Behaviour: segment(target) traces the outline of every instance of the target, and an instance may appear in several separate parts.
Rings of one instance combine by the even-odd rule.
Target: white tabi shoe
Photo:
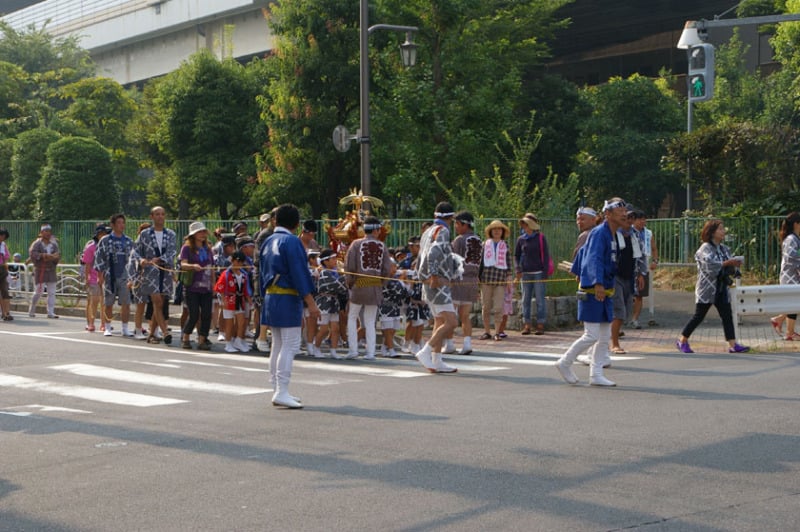
[[[606,378],[602,375],[598,375],[590,377],[590,386],[616,387],[616,383]]]
[[[459,370],[456,367],[446,364],[441,356],[442,355],[433,355],[432,359],[434,367],[436,373],[455,373]]]
[[[436,372],[432,359],[430,347],[427,344],[418,351],[415,355],[415,357],[428,371],[432,372]]]
[[[455,344],[453,340],[449,339],[444,341],[444,343],[440,351],[443,354],[452,354],[456,352]]]
[[[555,365],[565,382],[572,385],[577,384],[579,381],[578,377],[576,376],[571,367],[564,364],[559,360]]]
[[[285,392],[276,393],[272,398],[272,404],[275,406],[280,406],[285,407],[291,409],[302,409],[303,407],[302,403],[288,393],[284,391]]]

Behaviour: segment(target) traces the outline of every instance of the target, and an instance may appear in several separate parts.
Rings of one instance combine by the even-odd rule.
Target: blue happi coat
[[[591,230],[586,243],[579,251],[573,267],[573,272],[580,277],[580,288],[589,295],[585,299],[578,301],[578,320],[591,323],[598,323],[611,322],[613,318],[613,298],[607,295],[603,302],[598,301],[594,296],[594,284],[602,284],[607,291],[613,289],[615,285],[614,279],[617,268],[617,247],[616,240],[606,220],[600,225]]]
[[[282,227],[278,227],[262,246],[260,253],[260,275],[261,285],[265,291],[262,309],[262,323],[274,327],[300,327],[303,319],[303,298],[308,294],[314,294],[314,283],[307,266],[307,253],[299,238]],[[270,293],[269,288],[273,284],[280,289],[294,289],[298,294]]]

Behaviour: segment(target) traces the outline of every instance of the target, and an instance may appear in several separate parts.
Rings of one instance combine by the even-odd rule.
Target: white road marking
[[[420,371],[411,372],[413,371],[389,369],[358,364],[349,364],[345,361],[340,361],[343,363],[330,363],[316,362],[301,360],[294,361],[299,367],[315,369],[325,371],[348,373],[363,375],[402,378],[413,378],[428,375],[420,365]]]
[[[14,375],[0,373],[0,388],[2,386],[48,393],[100,402],[131,406],[144,407],[159,406],[189,402],[183,400],[153,396],[91,387],[64,384],[43,380],[32,379]]]
[[[254,372],[267,373],[270,371],[267,369],[255,368],[239,366],[235,366],[205,362],[185,360],[173,359],[168,359],[166,362],[177,364],[192,365],[211,367],[217,367],[235,369],[246,372]]]
[[[51,369],[68,372],[76,375],[155,386],[179,389],[236,395],[246,395],[264,393],[271,391],[264,388],[259,388],[185,379],[136,372],[86,364],[68,364],[57,366],[50,366]]]

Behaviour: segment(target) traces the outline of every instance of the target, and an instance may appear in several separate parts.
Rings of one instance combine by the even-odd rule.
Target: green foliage
[[[541,140],[541,131],[533,131],[534,115],[532,114],[524,137],[513,139],[507,132],[503,133],[504,144],[494,146],[511,171],[510,180],[501,175],[499,167],[495,165],[493,174],[490,178],[481,177],[474,169],[468,177],[458,181],[455,187],[449,189],[444,182],[435,177],[451,202],[459,208],[468,210],[478,219],[506,218],[510,215],[521,215],[526,212],[535,212],[539,216],[545,218],[561,218],[572,211],[578,202],[578,179],[572,175],[564,184],[553,173],[530,189],[529,162]]]
[[[91,136],[107,148],[116,149],[125,149],[128,144],[124,134],[127,124],[132,118],[136,110],[136,103],[120,84],[108,78],[87,78],[61,87],[58,92],[62,99],[69,102],[69,106],[58,115],[66,121],[74,123],[78,129],[86,132],[86,136]]]
[[[577,172],[590,204],[601,205],[604,199],[614,196],[621,196],[649,213],[655,213],[667,195],[680,191],[679,178],[671,168],[661,168],[661,161],[666,153],[666,143],[676,137],[686,124],[677,97],[669,90],[666,79],[652,80],[636,74],[626,79],[613,78],[606,84],[585,89],[583,93],[593,112],[584,124],[579,141],[580,149]]]
[[[359,107],[358,12],[354,4],[331,0],[302,0],[273,5],[267,22],[275,36],[275,55],[267,62],[265,75],[270,81],[259,99],[262,119],[267,123],[269,141],[258,158],[259,185],[254,194],[260,198],[262,207],[288,201],[307,206],[315,218],[324,212],[336,217],[338,209],[338,199],[360,185],[358,146],[355,142],[349,153],[338,153],[330,140],[335,125],[347,125],[355,133],[351,117],[357,117]]]
[[[40,188],[37,192],[38,218],[44,220],[62,220],[103,219],[120,210],[119,190],[112,176],[112,165],[109,153],[100,143],[93,139],[77,137],[67,137],[54,142],[47,150],[47,165],[44,170]]]
[[[42,176],[42,170],[46,163],[46,153],[49,146],[60,138],[58,132],[45,128],[36,128],[19,134],[15,143],[11,164],[12,179],[9,195],[13,216],[18,219],[34,218],[35,214],[36,199],[35,192]]]
[[[10,189],[12,180],[11,167],[11,159],[13,154],[13,150],[15,139],[0,139],[0,190],[6,191],[0,194],[0,219],[7,219],[11,217],[11,204],[8,193]]]
[[[169,159],[180,196],[187,201],[179,215],[193,218],[216,212],[224,219],[236,214],[244,203],[248,184],[255,176],[253,154],[260,145],[261,133],[256,102],[257,86],[245,68],[232,59],[218,61],[209,51],[200,51],[176,70],[156,82],[152,108],[157,117],[154,138],[159,148]]]
[[[386,0],[379,5],[384,18],[421,27],[416,39],[420,46],[416,66],[399,76],[384,80],[376,75],[377,94],[387,96],[376,99],[373,135],[376,180],[385,195],[410,200],[427,213],[442,194],[431,176],[435,174],[447,189],[454,188],[460,178],[474,170],[477,175],[490,175],[498,161],[490,148],[502,138],[502,131],[513,131],[518,124],[523,70],[542,64],[548,53],[547,41],[562,24],[556,20],[555,11],[567,2],[559,1],[525,0],[521,2],[489,1],[419,1],[408,4],[393,0]],[[396,64],[396,52],[388,46],[380,57],[390,64]]]

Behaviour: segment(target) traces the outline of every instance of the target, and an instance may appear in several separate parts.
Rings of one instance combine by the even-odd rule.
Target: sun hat
[[[271,214],[269,213],[265,213],[260,215],[259,220],[261,223],[265,223],[268,222],[271,216]]]
[[[519,222],[525,224],[531,229],[535,231],[539,230],[540,226],[538,222],[538,218],[534,214],[530,213],[526,213],[522,218],[520,218]]]
[[[506,239],[510,233],[510,228],[499,220],[493,220],[485,229],[485,234],[487,238],[491,238],[491,231],[496,228],[500,228],[504,231],[501,239]]]
[[[201,231],[207,231],[207,229],[203,222],[202,222],[196,221],[198,222],[192,222],[189,227],[189,232],[188,236],[192,236],[197,233]]]

